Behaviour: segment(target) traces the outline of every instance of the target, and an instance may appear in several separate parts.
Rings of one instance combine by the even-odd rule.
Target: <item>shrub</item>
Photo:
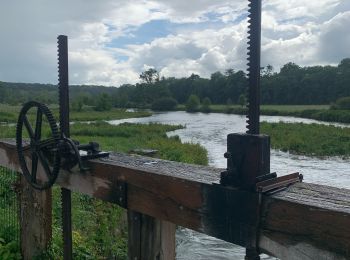
[[[152,110],[161,111],[167,111],[174,110],[177,105],[177,101],[173,98],[169,97],[165,97],[155,100],[152,104]]]
[[[187,101],[186,106],[186,111],[189,112],[194,112],[198,111],[200,105],[200,101],[198,97],[199,96],[194,95],[190,95]]]
[[[109,95],[105,93],[103,93],[98,96],[96,105],[95,110],[98,111],[107,111],[111,110],[112,106],[112,102],[111,99]]]
[[[331,109],[348,110],[350,110],[350,96],[348,97],[343,97],[336,100],[335,104],[332,104]]]
[[[6,243],[4,239],[0,238],[0,259],[21,259],[21,256],[18,242],[14,241],[12,241],[8,243]]]
[[[247,102],[246,97],[244,94],[241,94],[238,99],[238,104],[242,106],[240,107],[244,107],[245,106]]]
[[[81,112],[83,107],[83,101],[81,99],[77,99],[75,100],[71,103],[71,107],[72,111]]]
[[[211,107],[210,109],[211,101],[208,97],[207,97],[203,99],[201,110],[202,112],[207,113],[211,112]]]

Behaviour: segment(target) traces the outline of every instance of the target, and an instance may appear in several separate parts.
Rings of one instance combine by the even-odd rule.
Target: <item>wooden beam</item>
[[[157,219],[128,209],[128,259],[133,260],[151,259],[168,260],[175,259],[175,234],[176,228],[175,224]]]
[[[118,191],[121,182],[127,184],[126,208],[163,220],[211,235],[229,242],[237,243],[244,247],[250,233],[255,231],[251,224],[254,220],[255,213],[244,205],[255,202],[256,196],[251,193],[219,185],[220,173],[223,169],[185,164],[138,156],[133,156],[117,153],[111,155],[109,159],[94,160],[89,163],[90,173],[81,173],[75,169],[70,173],[61,171],[57,183],[63,187],[114,203],[118,203],[121,195]],[[326,255],[334,259],[350,259],[350,190],[305,183],[301,183],[294,185],[286,190],[271,196],[264,196],[262,204],[262,218],[259,234],[259,244],[262,250],[272,255],[285,259],[324,259]],[[18,169],[13,142],[3,141],[0,144],[0,164],[9,168]]]

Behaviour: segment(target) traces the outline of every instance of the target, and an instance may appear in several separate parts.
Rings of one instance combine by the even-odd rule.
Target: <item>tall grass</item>
[[[280,116],[289,116],[305,118],[312,119],[329,122],[350,123],[350,110],[333,110],[329,109],[330,105],[261,105],[261,115]],[[219,113],[238,114],[240,115],[247,114],[247,108],[242,106],[234,105],[226,106],[228,105],[210,105],[210,112]],[[177,110],[184,110],[184,105],[178,105]]]
[[[315,124],[291,123],[269,123],[263,122],[261,125],[261,132],[271,136],[271,144],[273,148],[291,152],[291,153],[318,156],[337,156],[350,157],[350,128],[344,128]]]
[[[152,114],[147,111],[138,111],[130,112],[124,109],[118,109],[114,108],[109,111],[103,111],[101,112],[93,110],[91,107],[84,107],[83,111],[71,111],[70,116],[70,121],[86,121],[109,120],[115,120],[129,118],[144,117],[149,116]],[[21,108],[20,106],[13,106],[2,104],[0,104],[0,123],[2,122],[9,123],[13,123],[17,122],[18,115]],[[59,111],[57,105],[49,106],[49,107],[52,112],[57,118]],[[29,114],[29,119],[34,119],[36,111],[30,109]]]

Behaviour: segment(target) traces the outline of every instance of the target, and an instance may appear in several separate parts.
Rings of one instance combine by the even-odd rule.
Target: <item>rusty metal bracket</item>
[[[283,176],[277,177],[261,181],[256,183],[256,191],[260,193],[265,193],[272,194],[285,189],[289,186],[295,183],[301,182],[303,179],[303,175],[297,172],[295,173],[290,174]]]

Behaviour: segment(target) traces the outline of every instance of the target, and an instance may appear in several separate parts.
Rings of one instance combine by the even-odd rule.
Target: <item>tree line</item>
[[[161,103],[162,99],[167,98],[168,102],[184,104],[188,101],[190,96],[196,96],[199,100],[217,104],[237,104],[242,102],[247,90],[247,76],[245,72],[229,69],[224,72],[215,72],[208,78],[203,78],[195,74],[183,78],[165,77],[160,77],[159,72],[153,68],[141,73],[140,78],[140,83],[123,85],[118,88],[98,86],[72,86],[70,94],[72,103],[78,110],[82,105],[101,106],[99,110],[105,110],[103,106],[110,107],[136,107],[147,108],[156,103]],[[329,104],[342,97],[350,96],[350,58],[345,58],[336,66],[315,66],[303,67],[291,62],[284,65],[279,72],[275,72],[271,64],[261,69],[261,104]],[[51,104],[57,103],[57,86],[48,84],[33,84],[0,82],[0,103],[18,104],[32,99]]]

